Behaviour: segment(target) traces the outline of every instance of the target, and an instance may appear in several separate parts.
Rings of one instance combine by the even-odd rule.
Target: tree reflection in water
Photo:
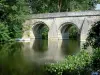
[[[0,75],[47,75],[44,72],[43,67],[44,63],[49,62],[49,63],[58,61],[62,61],[64,58],[66,56],[70,54],[75,54],[76,51],[77,53],[79,49],[79,45],[78,42],[74,41],[70,41],[66,40],[65,42],[65,39],[62,43],[62,40],[52,40],[54,41],[46,40],[34,40],[34,41],[31,46],[31,42],[23,42],[25,43],[18,42],[14,43],[0,44]]]
[[[43,52],[47,51],[48,49],[48,40],[46,40],[38,39],[34,41],[32,49],[36,51]]]
[[[77,53],[78,51],[79,53],[80,47],[80,42],[77,40],[63,40],[61,46],[61,50],[64,55],[72,55]]]

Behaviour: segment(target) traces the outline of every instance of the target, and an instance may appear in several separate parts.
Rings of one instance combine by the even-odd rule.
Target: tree
[[[86,47],[91,46],[93,48],[93,52],[91,64],[92,69],[97,71],[98,70],[100,69],[100,21],[96,22],[93,26],[92,24],[92,27],[89,31],[88,36],[86,40],[86,43],[84,44],[84,48],[88,48]]]
[[[25,0],[1,0],[0,3],[0,22],[3,22],[3,27],[7,27],[8,33],[5,33],[10,36],[8,37],[15,38],[21,37],[22,33],[22,23],[23,23],[25,19],[24,19],[26,14],[29,13],[28,10],[27,4]]]
[[[8,29],[3,23],[0,23],[0,41],[6,41],[10,39]]]
[[[58,0],[58,7],[59,13],[61,11],[62,1],[63,0]]]
[[[92,27],[89,31],[88,36],[86,40],[86,43],[84,44],[85,48],[89,46],[91,46],[93,48],[98,48],[99,50],[100,46],[100,21],[96,22],[93,26],[92,24]]]
[[[29,0],[30,7],[32,8],[32,12],[35,13],[43,13],[54,12],[58,12],[73,11],[88,10],[93,10],[94,9],[96,4],[98,4],[96,3],[100,1],[98,0]]]

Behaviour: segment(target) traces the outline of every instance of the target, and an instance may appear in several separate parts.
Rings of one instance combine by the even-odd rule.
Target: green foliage
[[[91,65],[92,69],[96,71],[100,69],[100,49],[95,49],[93,52],[92,60]]]
[[[0,23],[0,41],[8,41],[10,39],[8,29],[3,23]]]
[[[70,55],[66,58],[65,59],[65,60],[60,62],[49,64],[47,64],[46,69],[46,71],[53,75],[63,75],[61,74],[65,71],[71,72],[75,71],[78,72],[83,70],[86,69],[85,67],[90,64],[91,60],[91,55],[88,55],[90,54],[84,51],[81,51],[79,54],[71,56]]]
[[[49,28],[46,26],[44,26],[41,31],[42,31],[42,39],[48,39],[48,34]]]
[[[72,26],[69,30],[69,38],[73,39],[77,39],[78,37],[78,29],[74,26]]]
[[[86,47],[91,46],[93,49],[93,53],[91,65],[91,68],[96,71],[100,69],[100,21],[96,22],[93,26],[92,24],[92,27],[89,31],[88,36],[86,40],[86,43],[84,44],[84,48],[88,48]]]
[[[9,34],[6,34],[10,36],[9,37],[13,39],[14,38],[18,38],[19,37],[20,38],[22,34],[22,23],[24,22],[25,18],[24,14],[25,16],[28,12],[28,8],[27,8],[25,0],[1,0],[0,3],[0,22],[3,22],[5,28],[6,25]]]
[[[100,0],[96,0],[98,1],[99,4],[100,2]]]
[[[58,12],[73,11],[88,10],[89,10],[93,9],[92,10],[96,7],[95,6],[99,0],[29,0],[30,7],[32,8],[32,13],[41,13],[54,12]]]
[[[92,27],[89,31],[88,36],[86,40],[86,43],[84,45],[85,48],[89,46],[91,46],[93,48],[100,48],[100,21],[96,22],[93,26],[92,24]]]

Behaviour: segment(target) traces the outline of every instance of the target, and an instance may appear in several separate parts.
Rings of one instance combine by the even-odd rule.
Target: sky
[[[98,4],[97,3],[95,11],[96,10],[100,10],[100,4]]]

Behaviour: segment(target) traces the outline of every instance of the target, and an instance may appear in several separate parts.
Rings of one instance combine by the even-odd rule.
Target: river
[[[56,63],[58,61],[63,61],[66,56],[70,55],[74,55],[78,53],[80,49],[80,42],[76,40],[51,40],[53,41],[49,40],[33,40],[30,42],[20,42],[10,43],[0,44],[0,75],[46,75],[45,71],[44,73],[43,65],[46,63]]]

